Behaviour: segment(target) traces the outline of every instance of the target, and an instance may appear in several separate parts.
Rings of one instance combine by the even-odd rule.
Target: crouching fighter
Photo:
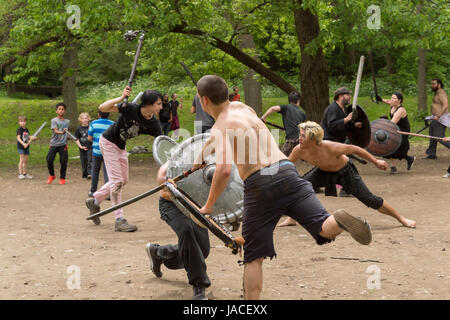
[[[366,245],[370,243],[372,238],[369,224],[352,216],[343,210],[337,210],[334,215],[330,215],[318,200],[310,183],[300,177],[294,164],[280,151],[276,142],[268,129],[252,108],[240,102],[230,102],[228,96],[228,86],[222,78],[214,75],[206,75],[198,81],[197,90],[203,109],[215,119],[215,124],[211,130],[211,136],[193,167],[194,171],[214,148],[216,159],[216,166],[206,204],[199,211],[204,214],[211,214],[215,203],[226,187],[232,171],[232,163],[236,164],[240,176],[244,183],[244,196],[242,234],[245,240],[244,249],[244,291],[246,299],[259,299],[263,282],[262,262],[267,257],[272,258],[276,255],[273,240],[273,232],[282,214],[290,215],[303,226],[313,237],[319,245],[333,241],[343,230],[347,230],[355,240]]]
[[[314,168],[303,176],[304,179],[311,182],[314,188],[325,187],[325,196],[337,196],[335,185],[337,183],[341,185],[346,192],[353,195],[367,206],[377,210],[382,213],[393,217],[406,227],[415,228],[416,222],[406,218],[399,214],[391,205],[381,198],[371,193],[362,180],[357,170],[346,154],[354,154],[371,162],[377,166],[380,170],[387,170],[388,164],[383,160],[378,160],[365,150],[357,146],[324,140],[322,141],[324,134],[322,127],[318,124],[312,121],[308,121],[299,125],[300,130],[299,145],[295,147],[289,157],[290,161],[294,162],[300,159],[304,160],[315,166]],[[295,220],[288,218],[278,226],[296,225]]]
[[[152,273],[153,272],[157,278],[162,276],[161,267],[162,263],[169,269],[179,269],[184,268],[187,272],[189,284],[193,286],[193,300],[207,300],[205,293],[205,288],[209,287],[211,283],[206,271],[206,265],[205,260],[209,254],[210,248],[208,229],[202,228],[181,212],[171,200],[169,191],[165,188],[160,191],[159,207],[161,218],[176,232],[178,239],[178,244],[172,245],[147,244],[146,250],[150,260]],[[167,162],[158,170],[157,183],[162,185],[166,180]]]

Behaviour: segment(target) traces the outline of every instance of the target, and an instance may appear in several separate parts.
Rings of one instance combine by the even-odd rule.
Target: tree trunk
[[[63,79],[63,100],[67,107],[65,117],[70,120],[70,128],[71,130],[75,129],[78,125],[78,112],[76,98],[76,82],[78,63],[78,45],[74,40],[65,46],[62,63]]]
[[[246,73],[243,78],[243,82],[245,99],[245,103],[253,108],[258,115],[258,116],[262,116],[262,102],[261,85],[259,81],[255,79],[256,72],[252,69],[248,68]],[[254,49],[256,48],[252,34],[242,34],[238,36],[239,40],[239,45],[241,50],[250,49]],[[259,62],[259,58],[256,54],[252,57]]]
[[[395,69],[394,60],[393,56],[389,53],[386,53],[385,58],[386,63],[386,67],[387,75],[390,76],[394,74],[395,74],[396,70]]]
[[[6,87],[7,95],[9,96],[13,95],[16,91],[15,88],[15,84],[12,82],[6,82]],[[5,76],[10,74],[12,71],[12,69],[10,65],[7,65],[3,67],[5,75]]]
[[[426,83],[426,50],[419,46],[418,51],[418,82],[417,86],[418,96],[418,111],[427,112],[427,106]],[[416,13],[420,16],[423,3],[423,1],[420,1],[416,8]],[[422,40],[422,38],[419,39]]]
[[[320,123],[323,113],[329,102],[328,71],[328,66],[321,47],[317,48],[314,55],[305,51],[308,44],[316,38],[319,34],[319,22],[318,17],[313,14],[310,10],[305,10],[298,7],[294,9],[295,26],[301,52],[301,68],[300,72],[302,97],[301,104],[306,111],[307,119]],[[298,4],[302,6],[302,0],[298,0]]]
[[[426,112],[427,110],[427,94],[426,90],[427,90],[426,86],[427,82],[426,77],[426,49],[422,48],[418,48],[418,89],[418,111],[421,111]]]

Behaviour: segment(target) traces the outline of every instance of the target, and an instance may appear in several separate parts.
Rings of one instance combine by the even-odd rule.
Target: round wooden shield
[[[357,105],[356,110],[358,115],[355,122],[361,122],[362,124],[361,128],[354,127],[350,130],[347,131],[347,136],[353,145],[356,145],[362,148],[368,147],[371,137],[371,125],[367,116],[364,110],[361,106]],[[347,107],[347,114],[353,111],[351,105]]]
[[[371,122],[371,137],[370,142],[366,149],[368,151],[372,154],[376,156],[389,156],[395,153],[399,148],[401,144],[402,139],[402,135],[396,132],[400,129],[394,122],[384,119],[378,119]]]

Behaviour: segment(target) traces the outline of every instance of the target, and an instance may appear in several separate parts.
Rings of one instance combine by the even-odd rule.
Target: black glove
[[[381,102],[383,102],[383,100],[377,93],[376,95],[376,101]]]

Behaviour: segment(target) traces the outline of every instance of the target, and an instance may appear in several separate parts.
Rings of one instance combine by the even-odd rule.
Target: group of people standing
[[[175,92],[171,95],[171,99],[169,102],[169,94],[165,93],[162,100],[162,109],[159,114],[159,120],[160,120],[163,132],[164,135],[168,135],[170,131],[174,130],[174,137],[177,138],[178,136],[178,129],[180,128],[180,124],[178,114],[178,107],[181,111],[183,107],[183,101],[182,97],[178,102],[178,96]]]

